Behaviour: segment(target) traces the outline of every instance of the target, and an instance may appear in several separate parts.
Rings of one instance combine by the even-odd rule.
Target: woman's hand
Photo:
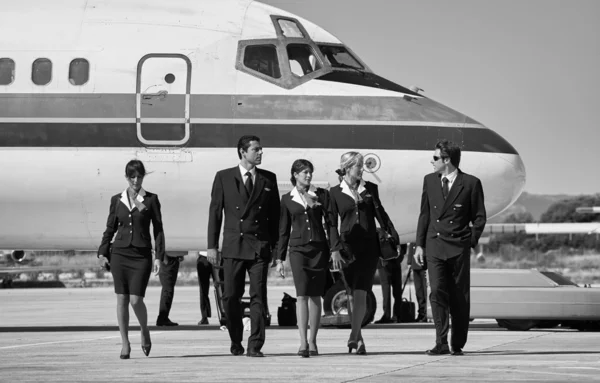
[[[98,258],[101,269],[108,270],[110,266],[110,262],[109,261],[104,255],[100,255]]]
[[[285,278],[285,267],[283,263],[284,262],[279,259],[277,259],[276,262],[276,269],[278,273],[281,278]]]
[[[162,262],[158,259],[155,259],[154,262],[153,269],[153,273],[157,276],[160,270],[160,262]],[[166,255],[165,256],[166,258]]]
[[[333,266],[333,270],[340,270],[342,269],[345,262],[342,257],[339,251],[333,251],[331,255],[332,264]]]

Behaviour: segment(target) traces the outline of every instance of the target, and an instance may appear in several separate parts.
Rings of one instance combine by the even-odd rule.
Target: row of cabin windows
[[[52,79],[52,62],[46,58],[38,58],[32,63],[31,80],[36,85],[47,85]],[[72,60],[69,66],[69,80],[70,84],[79,86],[88,82],[89,78],[89,64],[88,60],[81,58],[77,58]],[[15,80],[15,61],[9,58],[0,58],[0,85],[10,85]]]

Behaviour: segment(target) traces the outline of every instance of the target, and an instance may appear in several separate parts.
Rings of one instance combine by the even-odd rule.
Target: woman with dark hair
[[[140,160],[133,160],[126,164],[125,177],[128,183],[128,188],[123,192],[112,197],[106,228],[97,254],[102,266],[110,269],[113,276],[114,288],[117,295],[117,318],[122,341],[120,359],[129,359],[131,349],[128,337],[129,313],[128,306],[130,303],[141,327],[141,347],[145,355],[149,355],[151,348],[151,341],[147,321],[147,310],[143,300],[151,272],[158,273],[160,264],[165,256],[165,243],[161,213],[161,207],[157,195],[146,191],[141,187],[147,171]],[[156,248],[155,253],[154,268],[152,258],[152,245],[150,235],[150,223],[152,223]]]
[[[399,237],[389,217],[381,205],[377,185],[362,180],[363,166],[363,156],[357,152],[349,152],[342,155],[340,162],[340,168],[336,171],[341,178],[340,184],[330,189],[329,221],[331,257],[334,268],[342,271],[350,289],[349,301],[351,309],[351,333],[347,344],[350,352],[356,348],[356,354],[365,355],[366,349],[361,330],[362,322],[366,312],[366,302],[367,292],[372,289],[373,281],[380,253],[379,241],[376,229],[375,218],[379,221],[380,227],[393,236],[397,244]],[[346,264],[339,251],[347,252],[346,259],[353,258],[352,263]],[[339,233],[338,230],[338,219],[341,220]]]
[[[323,225],[323,220],[327,213],[329,199],[327,191],[323,189],[311,187],[311,181],[314,168],[312,163],[303,159],[299,159],[293,162],[291,170],[291,182],[294,187],[290,192],[283,195],[281,201],[278,250],[276,259],[278,271],[284,276],[284,269],[283,262],[286,258],[289,243],[290,262],[298,301],[297,319],[301,342],[298,355],[305,357],[318,355],[316,340],[322,310],[321,297],[325,293],[326,273],[329,260],[329,251],[326,234]],[[307,329],[310,322],[311,338],[307,339]]]

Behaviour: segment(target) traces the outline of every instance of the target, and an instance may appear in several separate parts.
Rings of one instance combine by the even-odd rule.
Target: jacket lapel
[[[463,176],[462,172],[459,171],[455,180],[449,192],[449,194],[445,202],[442,210],[442,214],[449,208],[462,190],[463,188]]]
[[[242,201],[242,204],[246,205],[248,201],[248,198],[243,180],[238,166],[232,169],[234,174],[234,179],[236,186],[237,191],[239,194]]]

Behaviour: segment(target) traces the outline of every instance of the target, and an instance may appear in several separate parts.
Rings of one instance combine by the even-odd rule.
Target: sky
[[[594,0],[351,0],[260,0],[314,22],[336,36],[353,50],[375,73],[404,86],[416,85],[424,90],[424,95],[466,114],[500,134],[516,148],[525,163],[527,174],[526,192],[540,194],[600,194],[600,154],[597,149],[600,136],[600,1]]]

